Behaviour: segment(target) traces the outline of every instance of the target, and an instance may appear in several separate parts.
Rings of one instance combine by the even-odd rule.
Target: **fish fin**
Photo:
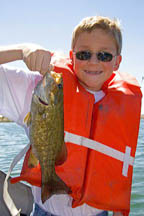
[[[24,119],[24,123],[28,125],[26,126],[29,126],[31,122],[31,112],[28,112]]]
[[[41,194],[41,198],[42,202],[43,203],[53,195],[56,194],[68,194],[72,192],[70,188],[56,175],[56,172],[55,174],[51,180],[51,181],[48,182],[43,184],[42,182]]]
[[[28,161],[28,166],[29,168],[33,168],[37,166],[39,162],[39,161],[36,157],[32,151],[31,149]]]
[[[56,165],[61,165],[66,161],[67,157],[67,148],[65,143],[64,141],[61,149],[61,151],[56,158],[56,159],[55,165],[58,166]]]

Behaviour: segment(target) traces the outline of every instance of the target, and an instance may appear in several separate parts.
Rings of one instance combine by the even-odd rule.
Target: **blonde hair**
[[[81,33],[86,32],[91,32],[96,29],[101,29],[105,31],[107,33],[111,34],[114,39],[116,43],[117,50],[117,54],[119,54],[121,53],[122,45],[122,36],[120,27],[120,23],[118,19],[113,19],[113,20],[107,17],[99,16],[93,16],[91,17],[87,17],[82,20],[75,28],[72,34],[72,39],[71,48],[74,49],[75,44],[78,37]]]

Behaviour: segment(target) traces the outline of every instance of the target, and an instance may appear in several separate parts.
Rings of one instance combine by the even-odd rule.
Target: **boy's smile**
[[[80,34],[76,40],[76,41],[74,49],[71,54],[71,57],[73,61],[73,68],[79,80],[83,86],[91,90],[97,91],[100,90],[104,82],[111,76],[112,72],[118,69],[121,61],[121,56],[117,54],[116,44],[112,36],[104,31],[100,29],[96,29],[91,32],[84,32]],[[112,54],[112,60],[107,62],[101,60],[105,60],[106,55],[110,55],[108,54]]]
[[[89,74],[90,75],[98,75],[102,73],[102,71],[91,71],[85,70],[84,72]]]

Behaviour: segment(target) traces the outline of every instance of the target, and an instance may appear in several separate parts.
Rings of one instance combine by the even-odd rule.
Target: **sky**
[[[1,2],[0,9],[0,25],[1,29],[0,40],[0,46],[23,43],[36,43],[51,51],[56,50],[62,51],[68,54],[71,46],[71,36],[74,28],[84,17],[98,15],[107,16],[111,18],[118,18],[121,23],[123,37],[122,62],[119,71],[127,72],[135,76],[142,87],[143,95],[144,93],[144,79],[142,83],[142,77],[144,77],[144,0],[71,0],[73,1],[65,0],[25,0],[24,1],[16,0],[10,1],[6,0]],[[21,67],[26,68],[25,64],[19,61],[11,64]],[[144,97],[143,99],[142,113],[144,114]]]

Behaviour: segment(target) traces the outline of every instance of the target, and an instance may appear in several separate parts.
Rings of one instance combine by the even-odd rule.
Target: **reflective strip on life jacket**
[[[75,144],[87,147],[88,148],[92,149],[109,156],[123,162],[123,166],[122,173],[123,176],[127,177],[127,176],[129,165],[133,166],[134,162],[134,157],[130,156],[131,150],[132,149],[128,146],[126,146],[126,150],[125,153],[119,151],[103,144],[101,143],[82,136],[77,135],[69,132],[65,131],[65,142],[69,142]]]

